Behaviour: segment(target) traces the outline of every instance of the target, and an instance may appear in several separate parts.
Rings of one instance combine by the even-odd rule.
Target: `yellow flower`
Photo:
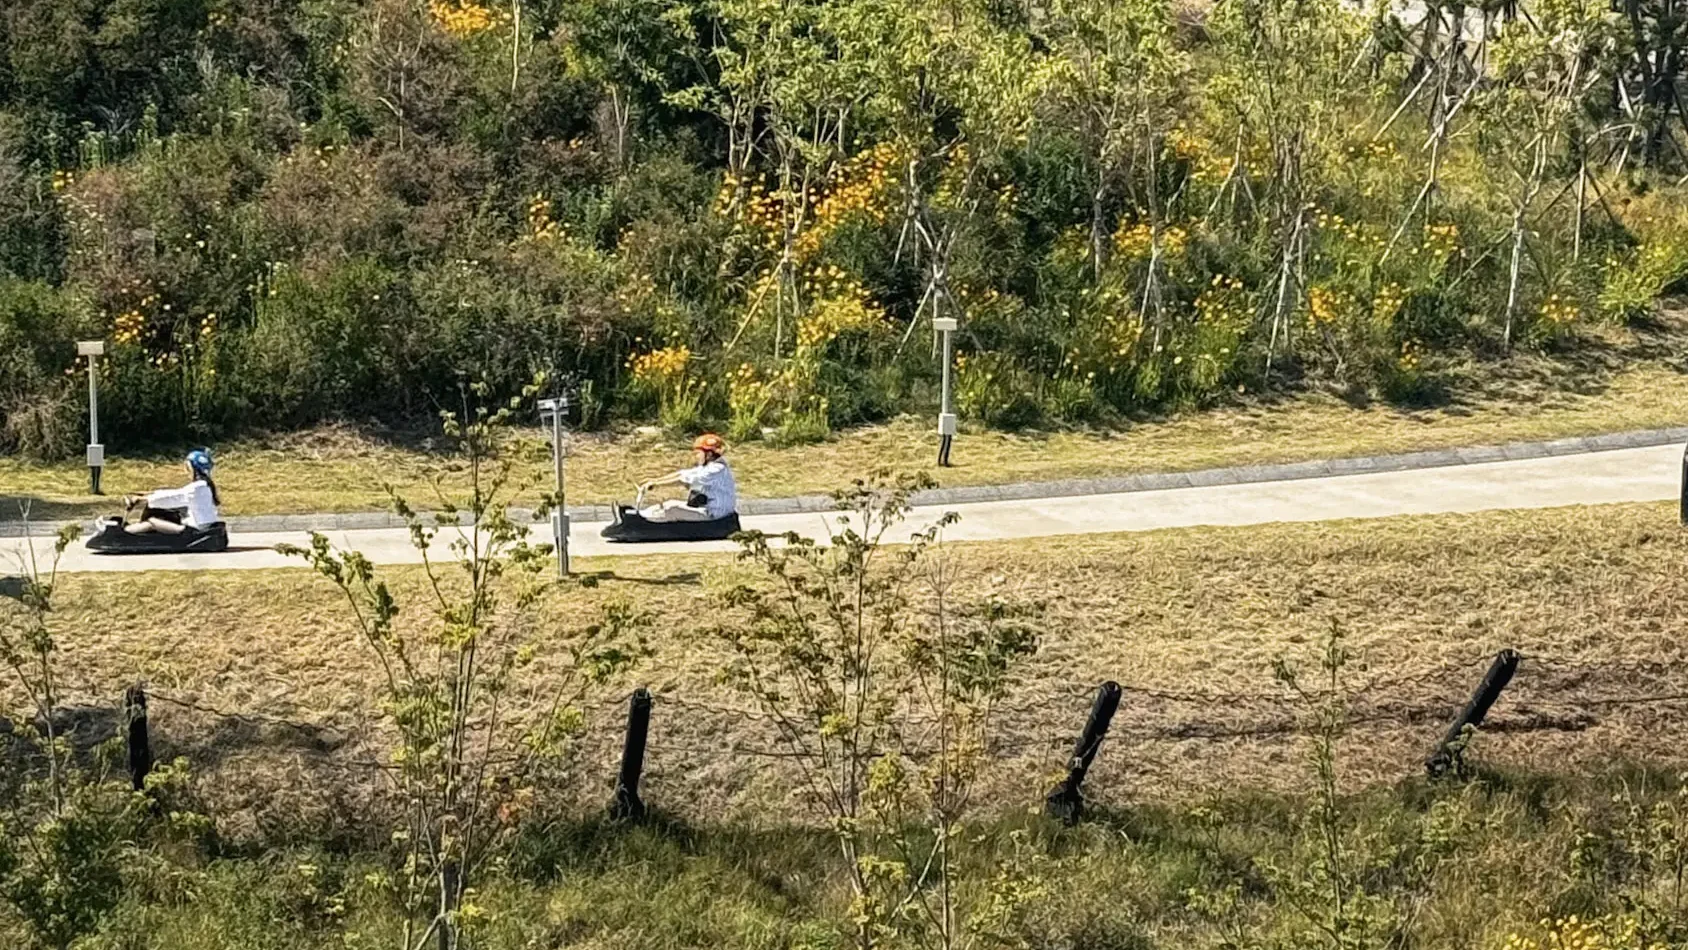
[[[1310,321],[1317,326],[1328,325],[1338,320],[1346,310],[1347,298],[1343,293],[1318,286],[1314,286],[1308,290],[1309,315]]]
[[[510,19],[509,14],[502,11],[495,11],[472,0],[430,0],[428,9],[435,22],[447,33],[458,39],[468,39],[495,28]]]
[[[629,357],[628,364],[634,377],[641,382],[663,384],[683,379],[692,355],[688,347],[682,346],[668,347]]]

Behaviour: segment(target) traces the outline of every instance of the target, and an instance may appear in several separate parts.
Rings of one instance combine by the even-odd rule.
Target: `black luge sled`
[[[614,521],[602,530],[601,537],[612,542],[634,543],[647,542],[724,540],[741,530],[739,515],[735,513],[723,518],[706,521],[675,521],[653,522],[641,516],[635,507],[619,504],[615,510]]]
[[[99,523],[97,531],[87,541],[85,546],[88,551],[110,554],[212,553],[225,551],[228,547],[228,536],[225,524],[219,522],[203,528],[186,527],[179,535],[156,532],[132,534],[125,531],[123,518],[111,517]]]

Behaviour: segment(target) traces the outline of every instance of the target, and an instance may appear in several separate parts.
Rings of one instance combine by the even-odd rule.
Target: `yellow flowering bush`
[[[670,386],[683,379],[691,362],[692,353],[688,346],[681,345],[665,347],[629,357],[627,364],[635,382],[657,389]]]
[[[1307,300],[1307,317],[1309,326],[1316,329],[1330,327],[1347,319],[1350,315],[1355,303],[1352,295],[1344,291],[1324,286],[1316,285],[1308,289]]]
[[[1502,950],[1669,950],[1663,942],[1644,940],[1639,934],[1639,924],[1635,917],[1627,915],[1610,915],[1588,919],[1572,915],[1568,917],[1540,921],[1537,932],[1532,934],[1509,934],[1502,946]]]
[[[1123,225],[1115,234],[1113,240],[1116,254],[1127,260],[1148,260],[1153,250],[1156,236],[1155,231],[1147,222],[1127,226]],[[1189,244],[1189,233],[1182,227],[1173,225],[1162,227],[1159,231],[1159,252],[1162,259],[1174,259],[1182,257]]]
[[[799,267],[818,257],[826,242],[840,227],[857,220],[880,226],[888,221],[895,209],[895,172],[902,159],[891,143],[881,143],[836,165],[820,188],[810,195],[781,194],[771,190],[765,176],[739,176],[729,173],[724,176],[711,208],[715,215],[731,220],[735,228],[752,236],[752,245],[768,252],[782,252],[788,226],[794,229],[792,253]]]
[[[1688,243],[1673,236],[1661,235],[1625,253],[1609,254],[1605,260],[1605,281],[1598,294],[1597,307],[1602,317],[1613,322],[1630,322],[1644,317],[1653,312],[1657,300],[1667,287],[1688,275]]]
[[[1379,289],[1372,299],[1372,314],[1374,321],[1384,326],[1391,325],[1400,312],[1405,302],[1405,292],[1398,283],[1390,282]]]
[[[1172,356],[1177,392],[1186,400],[1199,400],[1216,392],[1236,363],[1241,346],[1254,316],[1254,306],[1240,278],[1216,274],[1193,304],[1195,318],[1188,336],[1175,344],[1180,351]]]
[[[1398,368],[1404,372],[1416,372],[1422,367],[1424,351],[1423,343],[1415,339],[1409,339],[1402,343],[1397,363]]]
[[[522,240],[539,242],[556,240],[564,235],[563,226],[553,218],[553,202],[545,194],[537,194],[529,200],[526,210],[526,231]]]
[[[471,0],[430,0],[428,6],[429,14],[437,25],[448,34],[458,39],[469,39],[499,27],[510,20],[510,15],[507,11],[493,9]]]
[[[744,363],[727,375],[729,417],[727,433],[729,440],[742,441],[758,435],[773,403],[775,393],[772,385],[758,373],[756,367],[749,363]]]
[[[889,143],[881,144],[851,158],[837,169],[813,209],[810,225],[798,238],[795,249],[799,260],[808,260],[818,253],[826,240],[841,226],[853,220],[864,220],[873,224],[884,224],[894,211],[893,173],[900,160],[897,150]]]
[[[1236,157],[1231,153],[1222,154],[1207,140],[1183,124],[1173,129],[1168,138],[1168,142],[1176,158],[1188,163],[1191,168],[1191,177],[1200,184],[1216,186],[1230,178],[1236,166]]]
[[[797,336],[799,351],[819,351],[847,330],[870,330],[886,325],[886,314],[872,299],[863,285],[834,266],[823,271],[821,276],[828,281],[822,286],[824,295],[815,300],[798,323]]]
[[[146,318],[138,309],[129,309],[113,318],[112,327],[112,341],[118,345],[130,345],[138,343],[146,322]]]
[[[1067,354],[1062,366],[1066,369],[1093,381],[1099,374],[1110,375],[1128,369],[1132,366],[1144,334],[1145,322],[1118,293],[1110,291],[1099,296],[1097,315],[1087,321],[1088,325],[1075,346]]]
[[[665,347],[629,357],[628,364],[635,390],[655,399],[660,423],[671,430],[680,431],[695,427],[701,419],[703,401],[707,387],[703,381],[693,378],[689,371],[692,365],[692,353],[688,346],[681,345]]]
[[[1446,257],[1458,249],[1460,232],[1458,225],[1450,223],[1427,226],[1421,248],[1423,252],[1433,257]]]
[[[1555,292],[1547,296],[1542,303],[1540,313],[1543,321],[1551,327],[1562,327],[1577,320],[1581,310],[1580,304],[1571,296]]]

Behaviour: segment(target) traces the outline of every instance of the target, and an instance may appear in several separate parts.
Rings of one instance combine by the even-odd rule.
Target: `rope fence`
[[[1106,748],[1146,750],[1158,744],[1276,740],[1306,736],[1320,729],[1318,713],[1337,713],[1345,730],[1393,729],[1423,734],[1424,768],[1431,777],[1463,773],[1466,738],[1498,708],[1507,714],[1491,732],[1583,731],[1614,710],[1688,703],[1688,673],[1682,664],[1663,659],[1587,659],[1504,650],[1407,672],[1379,674],[1344,688],[1236,692],[1170,689],[1109,680],[1097,686],[1064,685],[1039,689],[1021,686],[984,711],[984,754],[1002,760],[1039,757],[1064,767],[1067,777],[1047,795],[1046,810],[1063,821],[1079,821],[1084,811],[1084,783]],[[607,755],[615,738],[622,742],[613,813],[632,819],[646,814],[640,784],[648,761],[695,769],[699,764],[738,759],[751,769],[789,769],[794,760],[816,761],[817,723],[799,723],[749,701],[734,702],[641,687],[627,693],[578,704],[587,724],[581,738]],[[115,732],[124,739],[129,773],[138,790],[153,767],[152,721],[178,713],[246,730],[278,730],[298,738],[336,770],[392,775],[396,767],[373,758],[363,736],[345,734],[331,725],[261,712],[229,710],[187,694],[135,685],[114,708],[89,702],[60,704],[62,714],[93,723],[115,715]],[[915,760],[934,756],[941,717],[905,696],[906,706],[893,712],[858,754],[876,756],[894,753]]]

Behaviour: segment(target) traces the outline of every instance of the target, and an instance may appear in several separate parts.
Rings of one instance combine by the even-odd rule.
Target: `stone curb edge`
[[[1163,473],[932,489],[916,493],[911,500],[918,507],[996,501],[1013,501],[1298,480],[1347,475],[1414,470],[1622,450],[1688,442],[1688,426],[1511,444],[1443,449],[1392,455],[1356,457]],[[228,522],[231,532],[265,532],[359,530],[404,527],[405,521],[388,512],[338,513],[231,517]],[[835,509],[833,498],[824,494],[777,499],[743,499],[739,512],[747,516],[826,512]],[[590,523],[611,521],[612,509],[607,504],[568,508],[570,520]],[[23,522],[0,522],[0,537],[20,537],[25,533]],[[65,522],[34,523],[32,533],[39,536],[57,531]],[[531,516],[531,510],[513,508],[511,514],[524,521]]]

